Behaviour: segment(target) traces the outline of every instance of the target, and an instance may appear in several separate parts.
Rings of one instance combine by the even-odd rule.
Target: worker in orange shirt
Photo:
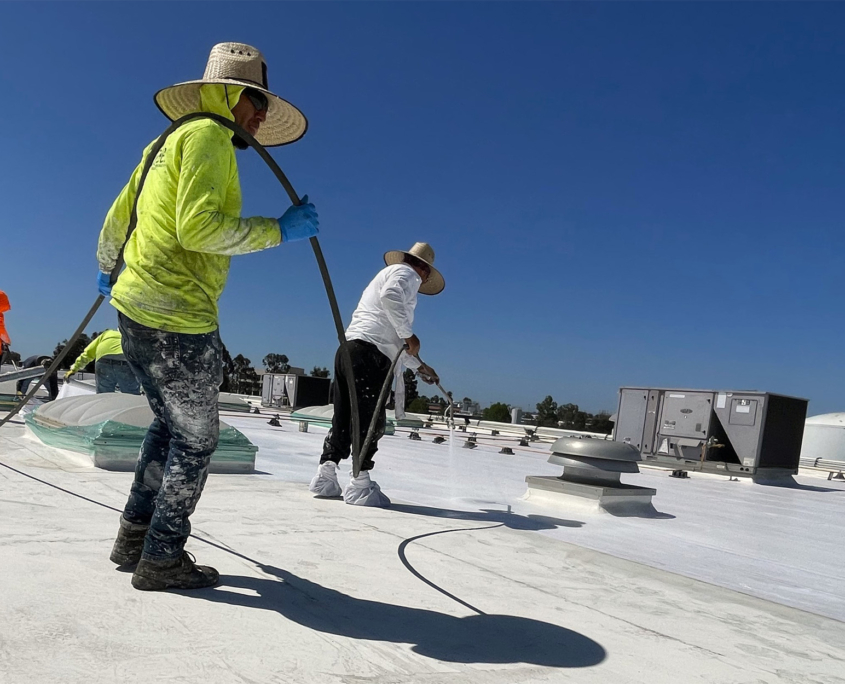
[[[4,318],[4,312],[10,310],[10,305],[6,292],[0,291],[0,364],[7,362],[7,356],[10,361],[10,346],[11,340],[5,327]]]

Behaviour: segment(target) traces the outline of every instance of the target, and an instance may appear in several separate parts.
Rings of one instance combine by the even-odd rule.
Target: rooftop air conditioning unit
[[[631,444],[641,452],[645,463],[682,471],[699,471],[751,477],[756,481],[789,477],[798,470],[808,400],[759,391],[687,390],[625,387],[620,389],[614,440]]]
[[[293,409],[314,406],[323,406],[329,404],[330,379],[317,377],[293,374],[264,373],[262,377],[262,406],[277,408],[289,408]]]

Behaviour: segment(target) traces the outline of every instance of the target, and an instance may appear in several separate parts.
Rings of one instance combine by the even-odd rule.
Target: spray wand
[[[432,375],[418,368],[416,372],[419,377],[426,383],[435,385],[443,394],[448,402],[448,409],[447,426],[454,429],[454,423],[452,394],[444,389],[440,383],[439,377],[435,375]],[[417,355],[415,358],[426,368],[431,368]]]

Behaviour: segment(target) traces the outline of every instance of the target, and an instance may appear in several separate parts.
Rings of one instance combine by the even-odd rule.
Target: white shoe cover
[[[325,461],[319,465],[317,473],[312,480],[309,487],[309,491],[320,497],[340,497],[343,492],[338,480],[337,471],[337,464],[332,461]]]
[[[344,493],[344,499],[347,504],[364,506],[381,507],[388,507],[390,504],[390,500],[386,495],[382,493],[378,484],[370,479],[368,471],[362,471],[357,478],[351,480]]]

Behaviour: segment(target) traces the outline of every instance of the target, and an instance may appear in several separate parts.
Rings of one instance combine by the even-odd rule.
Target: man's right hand
[[[410,356],[415,356],[419,354],[420,348],[420,341],[416,335],[412,335],[411,337],[405,339],[405,343],[406,343],[408,347],[407,352]]]
[[[430,385],[439,383],[439,377],[434,369],[422,362],[420,366],[417,370],[419,377],[425,382]]]

